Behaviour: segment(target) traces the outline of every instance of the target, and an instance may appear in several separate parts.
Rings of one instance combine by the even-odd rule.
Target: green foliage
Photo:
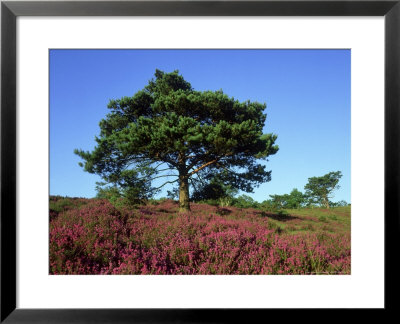
[[[100,198],[107,199],[115,205],[124,206],[122,205],[133,206],[146,202],[149,197],[149,190],[144,189],[136,184],[136,186],[119,186],[115,184],[111,186],[106,186],[106,184],[101,182],[97,182],[96,190],[97,192],[96,198]]]
[[[55,200],[50,200],[49,205],[49,209],[52,211],[59,213],[64,211],[68,209],[74,205],[71,199],[66,198],[63,198]]]
[[[350,205],[344,200],[340,200],[342,201],[334,202],[329,202],[330,206],[333,207],[345,207]]]
[[[285,210],[280,210],[276,213],[280,216],[288,216],[289,215],[287,211]]]
[[[219,206],[222,207],[227,207],[231,205],[232,205],[233,200],[234,199],[228,196],[224,197],[219,198]]]
[[[234,199],[234,196],[238,194],[238,190],[232,186],[230,182],[226,180],[226,172],[222,172],[216,175],[210,174],[205,174],[205,180],[207,181],[201,180],[197,182],[193,181],[194,191],[192,195],[192,201],[202,201],[211,200],[218,201],[221,207],[225,207],[231,205]]]
[[[285,208],[286,204],[287,204],[287,200],[288,196],[287,194],[282,195],[278,195],[277,194],[273,195],[270,195],[271,201],[271,205],[272,203],[273,209],[279,210],[277,209]]]
[[[272,219],[269,219],[268,222],[268,229],[273,230],[278,234],[285,232],[285,230],[281,223]]]
[[[321,216],[317,219],[319,219],[319,221],[323,222],[327,222],[327,217],[325,216]]]
[[[168,74],[156,69],[155,77],[145,88],[132,96],[110,101],[108,106],[110,113],[100,123],[100,134],[96,139],[97,144],[93,151],[74,150],[84,161],[81,165],[87,172],[99,174],[105,182],[129,191],[129,195],[133,197],[150,196],[166,184],[180,183],[180,198],[184,208],[189,208],[188,197],[189,178],[193,186],[201,181],[200,174],[204,178],[211,174],[215,175],[224,173],[224,182],[229,184],[234,188],[251,193],[254,187],[271,179],[271,171],[267,171],[265,166],[258,163],[259,159],[265,159],[279,150],[275,143],[277,135],[262,133],[266,118],[264,111],[267,105],[251,101],[240,102],[228,96],[221,91],[195,91],[189,83],[176,71]],[[152,180],[166,178],[165,182],[157,188],[152,187]],[[136,188],[132,192],[128,188]]]
[[[286,208],[299,208],[303,205],[305,201],[304,194],[301,192],[296,188],[294,188],[291,192],[287,198],[287,201]]]
[[[211,199],[206,200],[198,201],[198,203],[206,204],[212,206],[216,206],[216,207],[220,206],[220,202],[217,200]]]
[[[291,192],[290,194],[278,195],[270,195],[271,199],[269,203],[272,209],[276,209],[276,210],[284,208],[299,208],[303,206],[305,202],[305,198],[303,193],[302,193],[296,188],[294,188]]]
[[[177,188],[173,188],[172,190],[168,190],[167,193],[167,198],[173,200],[174,200],[179,197],[179,189]]]
[[[265,200],[259,204],[259,208],[264,211],[274,211],[276,210],[275,206],[270,198],[269,200]]]
[[[247,195],[244,194],[234,199],[233,205],[240,208],[258,208],[260,204],[251,197]]]
[[[115,186],[110,186],[106,187],[102,186],[102,183],[97,183],[96,190],[97,191],[96,198],[103,199],[114,200],[114,199],[122,197],[122,196],[119,189]]]
[[[305,186],[305,194],[308,198],[311,205],[316,203],[324,206],[328,209],[330,207],[329,200],[332,196],[333,191],[341,187],[338,184],[338,183],[343,174],[339,171],[331,172],[320,177],[312,177],[308,179],[308,183]]]

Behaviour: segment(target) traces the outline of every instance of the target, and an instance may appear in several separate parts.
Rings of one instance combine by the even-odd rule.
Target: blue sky
[[[92,197],[96,196],[95,183],[101,179],[96,175],[85,173],[78,164],[81,160],[73,152],[75,148],[90,150],[95,147],[94,137],[99,134],[99,122],[108,112],[107,105],[109,100],[132,95],[144,87],[153,76],[156,69],[170,72],[177,69],[195,90],[222,90],[227,94],[241,101],[249,100],[267,103],[264,133],[274,133],[278,135],[279,152],[268,159],[267,168],[272,171],[272,180],[262,185],[249,195],[259,202],[268,199],[269,195],[289,193],[294,187],[302,191],[309,177],[323,175],[331,171],[341,171],[343,175],[333,201],[345,200],[351,202],[350,191],[351,131],[350,124],[351,107],[350,50],[50,50],[50,194],[77,197]]]

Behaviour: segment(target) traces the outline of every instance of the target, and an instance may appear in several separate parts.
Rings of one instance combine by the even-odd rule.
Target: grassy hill
[[[192,211],[186,214],[178,213],[178,204],[170,199],[132,208],[121,205],[116,206],[104,199],[64,198],[51,196],[50,201],[50,274],[255,274],[350,274],[350,224],[351,216],[350,207],[340,207],[329,209],[307,209],[285,210],[274,213],[251,208],[219,207],[203,204],[191,204]]]

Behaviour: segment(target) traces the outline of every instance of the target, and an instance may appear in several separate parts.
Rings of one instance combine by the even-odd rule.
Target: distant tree
[[[342,173],[339,171],[331,172],[320,177],[312,177],[308,179],[308,183],[305,186],[305,194],[312,203],[317,202],[322,205],[329,209],[330,205],[329,204],[329,200],[333,195],[333,191],[340,188],[338,184],[341,177],[342,177]]]
[[[100,123],[100,134],[96,139],[97,146],[92,151],[74,150],[85,161],[80,165],[88,172],[98,174],[107,182],[121,188],[135,188],[129,195],[143,195],[142,190],[151,193],[167,184],[179,184],[179,204],[181,212],[190,210],[189,197],[189,183],[200,174],[216,174],[225,170],[229,175],[229,181],[232,187],[251,193],[254,187],[271,180],[271,171],[267,171],[265,166],[258,161],[276,153],[279,149],[275,142],[277,136],[273,134],[262,134],[266,118],[264,112],[266,105],[261,103],[248,101],[240,102],[219,91],[195,91],[190,84],[176,71],[168,74],[156,69],[154,80],[150,80],[147,86],[132,96],[110,101],[108,107],[111,111]],[[156,188],[151,187],[153,180],[168,179]]]
[[[305,195],[296,188],[295,188],[289,193],[291,194],[275,195],[270,195],[271,199],[268,202],[268,204],[276,209],[287,208],[292,209],[299,208],[304,205],[306,204],[306,200]]]
[[[303,193],[301,192],[296,188],[294,188],[290,193],[289,195],[285,195],[286,201],[286,208],[291,208],[296,209],[301,207],[305,202],[305,198]]]
[[[334,202],[330,202],[330,206],[333,207],[344,207],[350,205],[344,200],[340,200],[342,201]]]
[[[152,197],[157,191],[151,189],[149,182],[142,178],[142,181],[128,182],[122,182],[122,181],[109,185],[104,182],[97,182],[96,184],[97,198],[104,198],[114,202],[120,198],[128,205],[134,205],[142,203]]]
[[[270,195],[271,200],[272,204],[273,205],[275,209],[279,209],[284,208],[287,206],[287,203],[289,196],[288,194],[280,195],[274,194],[276,195]]]
[[[272,210],[276,209],[273,203],[272,199],[267,199],[260,203],[260,208],[267,211],[274,211]]]
[[[259,205],[257,201],[256,201],[251,197],[247,195],[243,194],[234,199],[234,206],[241,208],[257,208]]]

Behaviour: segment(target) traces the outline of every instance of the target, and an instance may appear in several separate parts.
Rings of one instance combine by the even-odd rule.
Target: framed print
[[[3,1],[1,8],[1,160],[1,321],[10,322],[226,322],[240,314],[262,316],[270,309],[361,308],[392,309],[395,301],[390,297],[399,281],[392,270],[398,232],[399,126],[399,62],[400,4],[396,1],[262,1],[45,1]]]

